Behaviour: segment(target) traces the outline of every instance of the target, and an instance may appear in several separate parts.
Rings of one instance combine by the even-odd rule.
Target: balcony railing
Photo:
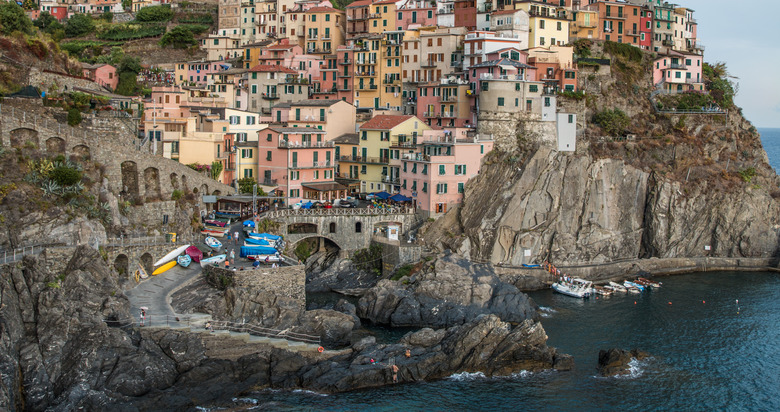
[[[363,84],[359,84],[356,88],[358,90],[377,90],[378,88],[378,86],[373,84],[369,84],[367,85]]]
[[[362,71],[360,72],[355,72],[355,76],[358,77],[371,77],[375,76],[375,72],[370,72],[372,71],[366,72],[362,72]]]
[[[678,63],[671,63],[669,67],[672,69],[677,69],[686,70],[687,68],[688,67],[684,64]]]
[[[228,163],[226,169],[224,170],[229,171],[235,171],[236,169],[236,163]]]
[[[373,157],[353,156],[343,155],[339,157],[339,161],[342,162],[368,163],[377,164],[386,164],[390,161],[388,157]]]
[[[483,73],[479,76],[481,80],[502,80],[525,81],[524,75],[495,75],[487,73]]]
[[[306,163],[293,162],[290,164],[290,168],[295,169],[308,169],[315,168],[334,167],[334,163],[330,161],[314,161],[316,162]]]
[[[454,95],[445,95],[439,100],[442,102],[457,102],[458,100],[458,96]]]
[[[277,186],[277,179],[265,179],[257,183],[267,186]]]
[[[215,148],[215,159],[226,159],[228,158],[230,153],[226,151],[222,151],[218,150]]]
[[[396,84],[400,83],[400,79],[396,78],[384,78],[383,81],[384,84]]]
[[[400,179],[396,177],[397,178],[395,178],[388,176],[382,176],[382,182],[397,185],[401,184],[400,183]]]
[[[262,98],[268,100],[278,99],[279,97],[278,93],[262,93]]]
[[[352,64],[352,60],[350,59],[340,59],[339,61],[338,59],[338,64],[344,65],[348,65]]]
[[[357,59],[356,62],[357,65],[376,65],[376,60],[372,59],[368,60]]]
[[[334,147],[334,141],[320,142],[312,142],[308,141],[298,142],[293,142],[282,140],[280,140],[278,144],[279,149],[280,148],[323,148]]]
[[[318,94],[330,94],[335,93],[337,92],[337,88],[335,87],[332,88],[323,90],[315,90],[311,91],[312,96],[313,95]]]
[[[347,20],[350,21],[355,21],[364,20],[368,18],[368,15],[364,14],[360,14],[360,15],[351,16],[347,16]]]
[[[436,63],[438,62],[431,60],[426,61],[428,62],[421,62],[420,67],[423,68],[429,68],[436,67]]]
[[[378,13],[370,13],[368,16],[369,19],[378,18],[379,18],[382,16]]]
[[[702,82],[701,80],[697,80],[692,78],[686,78],[685,81],[690,84],[696,83],[700,83]]]
[[[351,91],[352,90],[351,86],[344,86],[342,85],[338,87],[338,91],[341,92]]]

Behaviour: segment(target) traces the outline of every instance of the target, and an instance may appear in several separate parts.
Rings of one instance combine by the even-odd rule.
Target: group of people
[[[558,277],[558,281],[570,283],[572,280],[572,278],[564,273],[546,260],[542,265],[543,268],[554,276]]]

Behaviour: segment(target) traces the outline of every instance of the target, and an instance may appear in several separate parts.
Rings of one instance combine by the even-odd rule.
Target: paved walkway
[[[187,269],[178,265],[162,274],[142,280],[132,289],[125,292],[131,303],[131,313],[135,318],[134,323],[140,319],[140,307],[146,307],[147,316],[145,326],[175,325],[176,314],[170,305],[170,295],[174,292],[199,276],[202,271],[200,264],[193,262]]]

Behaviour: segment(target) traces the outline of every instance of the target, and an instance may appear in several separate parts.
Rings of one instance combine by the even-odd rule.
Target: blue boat
[[[220,263],[224,262],[228,255],[222,254],[221,255],[217,255],[206,259],[202,259],[200,263],[202,267],[205,267],[212,264],[214,265],[218,265]]]
[[[537,264],[522,264],[523,267],[528,268],[538,268],[542,266],[538,264]]]
[[[185,254],[178,257],[177,258],[177,263],[181,266],[186,268],[187,267],[191,264],[192,260],[190,256]]]
[[[254,238],[263,238],[272,240],[276,241],[277,240],[281,240],[282,236],[270,234],[268,233],[259,233],[249,232],[248,231],[247,236]]]
[[[646,289],[645,286],[639,284],[634,282],[628,281],[624,281],[624,286],[629,287],[627,286],[631,286],[638,289],[638,290],[643,291]]]
[[[247,244],[255,245],[272,247],[273,246],[269,240],[265,238],[256,238],[248,237],[244,239]]]
[[[271,247],[263,246],[242,246],[240,249],[240,257],[244,258],[248,256],[255,255],[273,255],[278,252],[275,248]]]

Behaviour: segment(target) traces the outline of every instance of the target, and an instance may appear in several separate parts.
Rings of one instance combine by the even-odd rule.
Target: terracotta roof
[[[363,7],[371,5],[371,0],[359,0],[353,2],[346,6],[346,8],[352,8]]]
[[[323,134],[326,132],[320,129],[304,127],[300,128],[290,127],[270,127],[267,129],[275,131],[279,133],[296,134]],[[261,129],[258,133],[263,131]]]
[[[361,130],[365,129],[372,130],[389,130],[393,128],[414,116],[410,115],[377,115],[367,122],[363,124],[360,128]]]
[[[382,0],[380,1],[379,1],[372,3],[372,5],[385,4],[395,4],[397,0]]]
[[[288,50],[294,47],[296,45],[292,44],[275,44],[277,45],[270,46],[265,49],[269,50]]]
[[[307,99],[296,102],[292,102],[290,106],[317,106],[328,107],[332,105],[342,101],[343,100],[337,99]]]
[[[259,64],[248,70],[251,72],[263,72],[284,73],[289,73],[298,74],[295,70],[278,65]]]
[[[340,10],[330,7],[314,7],[305,11],[308,12],[313,13],[326,12],[330,12],[345,13],[344,11]]]
[[[338,144],[342,144],[359,145],[359,135],[356,133],[347,133],[333,139],[334,142]]]

